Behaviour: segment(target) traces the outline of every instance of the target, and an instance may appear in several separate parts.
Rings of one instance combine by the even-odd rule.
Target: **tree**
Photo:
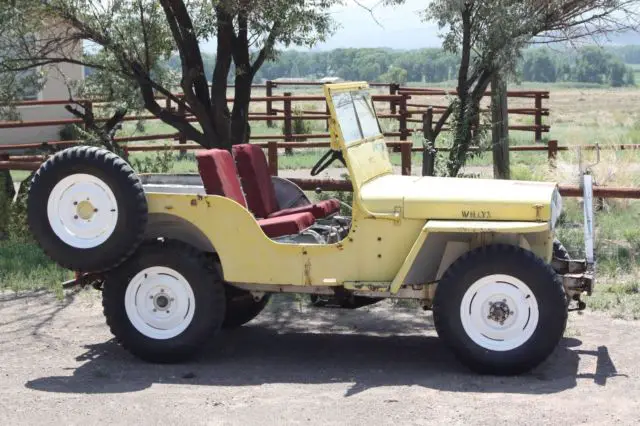
[[[535,49],[525,56],[523,67],[523,79],[526,81],[532,81],[549,83],[550,82],[555,82],[557,78],[556,66],[552,58],[547,49]]]
[[[514,73],[523,49],[532,43],[547,43],[573,40],[586,37],[594,37],[616,31],[624,31],[636,28],[638,2],[633,0],[434,0],[425,9],[425,19],[436,22],[443,31],[443,49],[460,55],[461,60],[457,76],[457,96],[435,125],[432,133],[437,136],[446,120],[453,115],[453,145],[447,165],[449,175],[456,176],[466,161],[469,149],[478,139],[474,136],[483,134],[475,131],[479,121],[479,104],[494,74],[500,72],[504,77]],[[388,0],[387,3],[402,3],[402,0]]]
[[[311,45],[333,31],[333,22],[327,10],[335,0],[47,0],[22,0],[1,5],[18,26],[26,15],[47,22],[49,31],[37,34],[33,49],[21,49],[24,37],[3,40],[14,48],[10,54],[0,52],[0,65],[6,71],[22,71],[49,64],[78,63],[94,69],[88,91],[117,101],[136,102],[162,121],[174,127],[186,137],[208,148],[215,147],[230,149],[231,145],[247,141],[249,136],[248,116],[252,82],[265,61],[275,56],[275,45]],[[210,74],[205,74],[205,64],[200,47],[201,41],[215,37],[217,44],[215,63]],[[89,46],[90,50],[79,58],[59,53],[78,43]],[[229,73],[233,68],[235,89],[233,106],[230,111],[226,99]],[[177,52],[181,67],[176,76],[164,66],[173,52]],[[187,114],[170,108],[159,96],[169,101]],[[181,91],[181,97],[173,93],[176,84]]]
[[[609,76],[609,81],[612,87],[621,87],[626,84],[625,79],[627,75],[627,67],[621,61],[617,60],[613,60],[610,65],[609,69],[610,73]]]
[[[407,81],[407,72],[405,69],[392,65],[386,72],[379,77],[380,81],[388,83],[405,84]]]

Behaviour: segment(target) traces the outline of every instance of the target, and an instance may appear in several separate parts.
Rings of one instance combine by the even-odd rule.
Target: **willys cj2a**
[[[46,253],[61,266],[82,273],[79,281],[102,290],[105,320],[119,343],[138,357],[153,362],[176,362],[188,358],[221,329],[239,327],[258,315],[274,292],[311,294],[316,301],[329,297],[346,307],[358,307],[387,298],[413,299],[432,311],[438,335],[464,364],[480,373],[511,374],[527,371],[542,362],[555,349],[564,332],[569,310],[585,308],[581,296],[591,293],[594,281],[592,183],[589,173],[583,175],[586,260],[572,260],[553,234],[563,205],[556,183],[406,176],[395,176],[366,83],[349,83],[324,86],[330,113],[331,148],[311,172],[317,175],[337,158],[347,166],[354,193],[350,216],[340,215],[341,202],[331,199],[313,203],[297,186],[285,179],[269,176],[265,154],[255,145],[237,145],[232,151],[204,150],[197,154],[200,175],[138,174],[118,155],[93,147],[73,147],[50,157],[34,175],[29,195],[28,214],[31,230]]]

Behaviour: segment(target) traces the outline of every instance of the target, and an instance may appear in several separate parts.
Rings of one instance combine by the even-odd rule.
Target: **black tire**
[[[101,272],[117,266],[132,254],[143,240],[148,217],[147,202],[140,179],[130,166],[123,159],[112,153],[101,148],[81,146],[67,149],[58,153],[46,161],[35,174],[30,186],[27,205],[28,221],[31,232],[46,254],[53,260],[64,268],[85,272]],[[109,187],[115,199],[118,216],[113,230],[106,240],[90,248],[82,248],[63,241],[53,229],[48,216],[48,202],[56,185],[69,176],[81,174],[90,175]],[[115,212],[113,208],[108,212],[104,210],[95,214],[106,215]],[[94,218],[92,214],[88,222]]]
[[[123,264],[108,274],[103,287],[103,309],[107,324],[118,343],[134,355],[146,361],[157,363],[167,363],[180,362],[190,358],[221,329],[225,316],[226,300],[224,286],[214,266],[202,253],[190,246],[176,241],[158,241],[143,244],[135,254]],[[151,267],[165,267],[177,272],[186,280],[193,293],[193,305],[190,300],[187,306],[195,306],[191,321],[185,324],[186,328],[177,335],[160,338],[143,333],[134,323],[126,308],[127,289],[138,274]],[[144,290],[143,284],[131,289],[136,298],[135,313],[140,312],[138,300],[147,300],[146,291],[142,299],[136,299]],[[164,292],[152,283],[149,292],[151,298],[160,291],[164,294],[171,294],[171,288]],[[171,305],[165,305],[167,312]],[[181,307],[179,298],[177,308]],[[167,275],[162,272],[156,275]]]
[[[232,329],[237,328],[249,322],[259,315],[269,302],[271,295],[266,293],[259,301],[255,301],[253,296],[250,292],[228,285],[225,286],[226,302],[226,312],[222,327],[224,329]]]
[[[485,374],[509,375],[527,372],[542,362],[553,352],[563,335],[566,326],[567,314],[564,291],[560,279],[549,265],[529,251],[514,246],[504,245],[492,245],[468,252],[451,265],[437,286],[433,308],[434,323],[438,334],[461,362],[474,371]],[[538,322],[529,338],[512,349],[494,350],[482,346],[474,341],[467,332],[463,324],[461,309],[465,294],[479,279],[494,274],[502,274],[514,277],[524,283],[532,292],[538,307]],[[522,319],[528,324],[532,314],[529,310],[528,317],[524,317],[524,309]],[[472,304],[479,293],[474,293],[471,299]],[[482,306],[483,300],[477,299],[478,306]],[[471,318],[471,304],[468,311]],[[519,320],[516,313],[514,321]]]

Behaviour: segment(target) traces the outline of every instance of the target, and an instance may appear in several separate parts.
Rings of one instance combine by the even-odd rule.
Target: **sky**
[[[348,1],[344,6],[337,6],[331,12],[339,26],[335,34],[324,43],[318,45],[316,49],[331,49],[349,47],[391,47],[399,49],[410,49],[428,47],[438,47],[442,44],[438,34],[438,29],[435,24],[422,22],[418,12],[425,9],[429,1],[423,0],[407,0],[403,6],[387,7],[380,5],[373,8],[373,13],[380,26],[376,23],[369,12],[352,1]],[[368,7],[372,7],[381,2],[377,0],[361,0],[360,3]]]
[[[338,27],[333,35],[324,42],[316,45],[312,50],[329,50],[339,48],[372,48],[383,47],[399,49],[413,49],[433,47],[441,47],[441,41],[437,25],[433,23],[422,22],[419,12],[425,10],[430,0],[406,0],[403,6],[387,7],[380,4],[382,0],[359,0],[360,4],[372,8],[375,21],[370,12],[357,4],[352,0],[345,0],[345,4],[333,7],[329,12],[333,14]],[[640,34],[630,32],[625,34],[612,36],[608,39],[599,41],[603,44],[640,44]],[[215,40],[202,44],[203,51],[215,53]],[[307,48],[291,47],[300,50],[308,50]]]
[[[403,6],[387,7],[379,5],[380,0],[360,0],[360,4],[373,8],[373,13],[380,26],[376,23],[369,12],[351,0],[347,0],[343,6],[336,6],[329,11],[333,14],[338,27],[335,33],[323,43],[316,45],[312,50],[327,50],[351,47],[358,48],[371,47],[386,47],[400,49],[411,49],[427,47],[441,47],[441,41],[438,36],[437,26],[431,23],[425,23],[421,21],[418,11],[423,10],[428,5],[428,0],[407,0]],[[215,53],[215,42],[207,42],[202,46],[204,51]]]

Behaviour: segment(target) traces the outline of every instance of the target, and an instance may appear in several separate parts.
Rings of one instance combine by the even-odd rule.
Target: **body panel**
[[[263,232],[250,212],[234,201],[220,196],[209,196],[157,193],[147,193],[150,214],[174,215],[196,225],[209,240],[219,255],[225,280],[235,282],[287,285],[340,285],[346,281],[392,281],[425,223],[423,220],[403,220],[399,221],[381,220],[354,209],[352,225],[349,236],[338,244],[284,244],[269,239]]]
[[[363,185],[360,191],[360,200],[367,210],[373,213],[389,213],[401,206],[404,218],[479,220],[546,221],[550,219],[551,202],[556,185],[552,183],[542,183],[500,180],[424,177],[390,175],[379,177]]]

